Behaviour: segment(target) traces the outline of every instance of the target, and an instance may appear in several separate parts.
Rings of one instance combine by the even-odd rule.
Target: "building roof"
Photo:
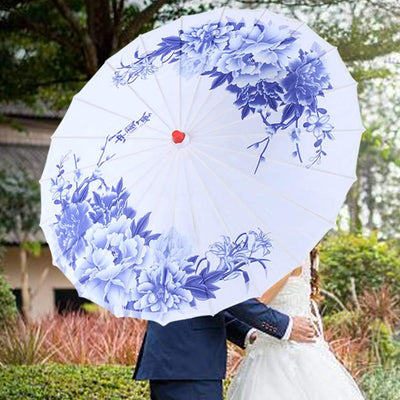
[[[18,167],[22,169],[30,172],[35,179],[39,179],[44,167],[52,135],[59,123],[59,120],[51,120],[20,117],[13,118],[11,123],[0,123],[0,168]]]
[[[44,168],[52,135],[58,126],[60,119],[39,118],[25,117],[11,117],[9,122],[4,122],[0,123],[0,167],[5,169],[18,167],[19,169],[30,172],[33,178],[39,180]],[[31,238],[41,242],[45,242],[44,236],[41,230]],[[16,244],[15,238],[11,235],[5,238],[6,244]]]
[[[34,107],[28,105],[20,101],[10,102],[0,102],[0,110],[3,115],[12,116],[16,116],[38,118],[56,118],[60,119],[65,115],[66,109],[55,110],[49,106],[46,102],[42,100],[38,100]]]

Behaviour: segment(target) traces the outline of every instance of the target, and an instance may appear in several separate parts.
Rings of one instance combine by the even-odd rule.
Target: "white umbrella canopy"
[[[262,10],[238,10],[224,8],[185,17],[140,36],[108,60],[74,98],[65,117],[54,134],[41,180],[42,202],[41,226],[51,249],[54,262],[74,284],[80,295],[105,307],[118,316],[129,316],[157,321],[161,324],[202,315],[212,315],[234,304],[259,295],[303,262],[304,257],[333,225],[346,194],[354,181],[358,149],[363,128],[357,99],[356,85],[335,48],[319,37],[305,24]]]

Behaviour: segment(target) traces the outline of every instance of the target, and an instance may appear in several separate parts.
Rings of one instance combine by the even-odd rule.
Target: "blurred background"
[[[337,220],[336,228],[327,234],[318,247],[320,260],[321,292],[320,308],[325,324],[325,335],[335,353],[358,380],[368,399],[393,400],[400,399],[400,76],[400,4],[398,0],[301,0],[185,1],[165,0],[143,1],[108,0],[0,0],[0,366],[0,398],[100,398],[147,398],[147,385],[130,381],[145,326],[143,322],[132,319],[118,319],[78,295],[72,285],[52,263],[50,251],[39,228],[40,206],[39,178],[45,163],[51,136],[61,120],[73,96],[109,57],[140,34],[182,16],[224,6],[243,8],[265,8],[305,22],[327,41],[336,46],[353,76],[359,83],[358,90],[365,131],[362,139],[357,170],[358,179],[351,189]],[[242,352],[230,346],[228,375],[232,376],[240,363]],[[93,382],[97,382],[98,392],[92,393]]]

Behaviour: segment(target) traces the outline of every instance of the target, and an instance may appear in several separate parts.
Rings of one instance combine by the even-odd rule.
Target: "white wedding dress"
[[[316,343],[303,344],[280,340],[259,331],[255,343],[249,346],[241,366],[228,390],[227,400],[365,400],[353,379],[347,371],[331,352],[327,343],[323,338],[322,324],[316,305],[310,301],[311,290],[310,285],[310,264],[304,266],[301,275],[289,277],[288,281],[275,298],[270,302],[269,306],[291,316],[306,316],[312,318],[319,333]]]

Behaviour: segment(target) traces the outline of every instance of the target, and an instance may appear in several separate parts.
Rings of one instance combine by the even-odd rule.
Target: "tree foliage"
[[[0,90],[1,98],[9,100],[21,100],[34,102],[38,95],[68,92],[67,98],[59,105],[64,105],[70,98],[71,94],[86,82],[110,56],[141,33],[152,28],[158,10],[170,0],[155,0],[139,11],[138,6],[123,0],[39,0],[35,1],[17,0],[8,0],[2,4],[0,11],[0,53],[2,60],[0,71],[0,80],[5,83]]]
[[[16,318],[17,314],[16,299],[12,292],[9,284],[4,277],[0,270],[0,330],[6,325],[11,322]]]
[[[19,170],[12,170],[11,167],[9,171],[1,170],[0,173],[0,233],[9,235],[9,238],[19,244],[28,241],[32,235],[38,231],[39,227],[40,205],[40,198],[39,183],[26,172]]]
[[[367,237],[345,233],[347,234],[332,235],[323,242],[320,255],[321,269],[321,274],[323,278],[323,284],[325,289],[334,294],[345,303],[353,303],[350,308],[354,308],[354,300],[351,285],[351,278],[354,278],[356,295],[360,295],[364,288],[375,289],[379,289],[385,282],[391,285],[394,293],[400,293],[400,252],[392,243],[378,240],[376,233]],[[328,307],[334,307],[333,302],[328,302]]]

